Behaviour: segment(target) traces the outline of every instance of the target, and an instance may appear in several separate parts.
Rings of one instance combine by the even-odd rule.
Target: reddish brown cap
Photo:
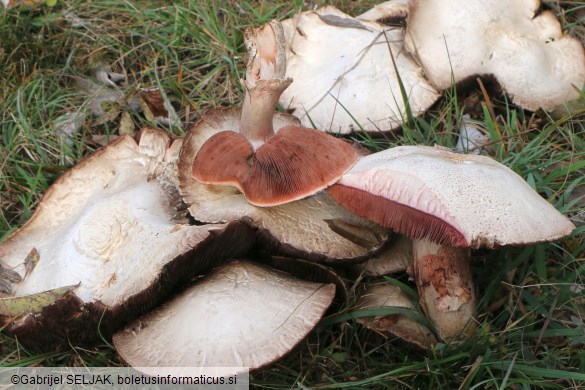
[[[178,169],[181,197],[195,220],[202,222],[216,222],[244,219],[259,228],[261,240],[274,251],[291,256],[325,262],[351,262],[368,257],[382,245],[387,238],[387,231],[372,222],[357,216],[336,203],[323,191],[304,199],[272,207],[258,207],[250,204],[241,192],[235,187],[224,185],[208,185],[200,183],[192,177],[193,162],[201,146],[216,134],[226,129],[238,129],[241,110],[239,108],[215,108],[205,112],[200,120],[193,124],[184,140],[179,160]],[[274,128],[281,129],[290,126],[299,126],[298,118],[285,114],[276,112],[273,117]]]
[[[255,153],[250,142],[241,135],[230,131],[220,132],[209,139],[200,149],[193,164],[193,178],[205,184],[213,184],[234,185],[242,191],[249,202],[257,206],[275,206],[310,196],[334,183],[356,163],[358,156],[354,149],[348,144],[327,134],[314,130],[289,126],[279,130],[277,134],[257,149]]]

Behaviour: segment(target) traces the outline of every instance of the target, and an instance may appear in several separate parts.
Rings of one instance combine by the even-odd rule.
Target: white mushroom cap
[[[360,130],[356,121],[367,131],[387,131],[397,127],[406,119],[405,103],[401,95],[397,76],[394,70],[391,55],[393,55],[414,115],[422,114],[435,102],[439,95],[425,80],[420,69],[402,49],[403,33],[401,29],[391,28],[372,22],[355,20],[330,5],[315,11],[305,12],[283,22],[287,43],[287,66],[286,75],[295,81],[284,91],[280,99],[281,104],[300,118],[303,125],[342,134]],[[387,37],[392,53],[389,49],[384,32]]]
[[[224,229],[226,225],[190,226],[184,216],[180,216],[174,206],[178,203],[175,161],[162,162],[170,139],[161,131],[148,129],[143,131],[139,145],[127,134],[91,155],[61,176],[47,191],[30,220],[22,227],[0,244],[0,260],[3,266],[19,273],[23,280],[13,286],[13,294],[8,299],[23,297],[57,289],[53,293],[37,296],[49,301],[45,306],[72,290],[81,313],[83,304],[95,304],[104,309],[116,310],[123,306],[119,314],[123,316],[129,311],[140,311],[128,301],[141,297],[141,310],[161,299],[163,290],[157,289],[158,296],[140,296],[159,283],[161,275],[166,274],[169,283],[186,275],[170,276],[165,267],[183,255],[204,256],[210,244]],[[25,258],[35,250],[38,255],[38,263],[32,269],[25,266]],[[38,312],[39,306],[27,306],[25,300],[21,315]],[[16,315],[14,306],[5,301],[1,305],[8,309],[0,315]],[[224,253],[214,253],[215,260],[241,252]],[[64,317],[63,323],[54,326],[65,328],[70,325]],[[13,318],[10,326],[16,326]],[[208,261],[197,257],[198,261]]]
[[[198,281],[191,287],[156,310],[131,323],[122,331],[114,335],[113,340],[116,349],[127,363],[153,375],[157,373],[156,367],[244,367],[256,369],[269,364],[280,358],[295,346],[314,328],[333,300],[335,293],[335,285],[306,282],[279,271],[245,261],[234,261],[223,266]]]
[[[368,256],[380,247],[387,237],[385,230],[371,222],[356,216],[334,202],[323,192],[304,199],[272,207],[258,207],[250,204],[237,188],[229,186],[201,184],[192,178],[192,165],[198,150],[209,138],[220,131],[237,129],[239,125],[240,109],[236,108],[208,110],[193,127],[184,142],[179,163],[180,192],[185,203],[189,205],[189,211],[194,218],[203,222],[224,222],[243,219],[248,221],[272,237],[272,241],[287,255],[326,261],[341,259],[345,260]],[[285,126],[298,124],[298,120],[292,116],[276,113],[274,117],[274,128],[279,129]]]
[[[567,235],[574,229],[573,224],[533,190],[522,178],[505,166],[488,157],[457,154],[439,147],[402,146],[363,157],[338,183],[327,190],[335,199],[353,212],[415,239],[425,238],[443,245],[478,248],[508,245],[518,245],[551,241]]]
[[[558,19],[549,11],[538,13],[540,0],[515,0],[504,3],[496,0],[475,1],[463,0],[411,0],[405,39],[407,49],[419,59],[430,82],[440,90],[450,87],[453,74],[455,83],[476,75],[494,75],[515,103],[530,110],[549,109],[575,98],[585,82],[585,55],[582,42],[562,32]]]

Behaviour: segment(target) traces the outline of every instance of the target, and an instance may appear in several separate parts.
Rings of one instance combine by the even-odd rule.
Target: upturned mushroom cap
[[[549,109],[575,98],[585,82],[585,55],[582,43],[561,30],[560,24],[552,12],[548,11],[539,12],[540,0],[516,0],[508,2],[504,5],[498,0],[478,1],[456,0],[411,0],[405,38],[406,48],[419,59],[429,80],[437,89],[442,90],[451,86],[453,76],[455,83],[477,75],[493,74],[515,103],[530,110]]]
[[[281,93],[293,80],[284,77],[286,66],[283,29],[279,22],[272,21],[258,28],[246,30],[245,39],[248,52],[248,60],[245,83],[246,93],[237,126],[226,128],[210,137],[198,150],[192,168],[193,178],[205,184],[233,185],[238,188],[253,205],[266,207],[275,206],[310,196],[332,184],[357,161],[358,156],[352,147],[343,141],[313,129],[302,128],[298,126],[275,128],[273,121],[275,106]]]
[[[279,359],[297,345],[316,325],[332,301],[335,293],[335,285],[307,282],[294,278],[287,274],[246,261],[234,261],[222,266],[198,281],[185,291],[156,310],[131,323],[122,331],[114,335],[113,342],[116,349],[126,362],[133,366],[151,368],[145,373],[155,375],[157,367],[247,367],[253,370],[267,365]]]
[[[303,125],[342,134],[360,130],[359,124],[368,132],[388,131],[400,126],[407,116],[398,81],[398,75],[404,84],[413,115],[422,115],[440,96],[425,79],[421,70],[406,52],[402,51],[403,33],[401,29],[387,27],[374,22],[356,20],[331,6],[314,11],[303,12],[283,22],[286,37],[287,61],[286,75],[294,79],[290,87],[284,91],[280,99],[281,104],[301,119]],[[391,55],[395,60],[399,75],[395,72]]]
[[[510,169],[488,157],[457,154],[439,147],[402,146],[363,157],[338,183],[326,190],[335,200],[355,213],[414,239],[426,238],[442,245],[473,248],[528,244],[555,240],[568,234],[575,228],[570,221],[536,193],[529,185]]]
[[[226,129],[238,129],[241,110],[237,108],[208,110],[191,128],[184,141],[179,161],[179,178],[181,195],[191,214],[196,220],[213,223],[243,219],[260,230],[260,237],[271,244],[279,252],[292,257],[307,258],[324,262],[365,258],[379,248],[387,238],[386,231],[372,222],[356,216],[337,204],[326,194],[321,192],[308,198],[273,207],[258,207],[250,204],[237,188],[229,186],[203,184],[192,178],[192,165],[198,151],[205,142],[215,134]],[[275,129],[298,125],[298,119],[290,115],[275,113],[273,117]]]
[[[251,231],[241,224],[223,225],[189,226],[186,219],[173,206],[179,203],[175,162],[162,163],[170,140],[163,132],[147,129],[142,132],[139,145],[130,136],[123,136],[85,159],[58,179],[47,191],[30,220],[0,245],[0,260],[2,265],[18,273],[23,281],[14,284],[12,293],[3,298],[0,313],[3,323],[9,323],[8,330],[19,335],[19,339],[35,338],[42,348],[50,348],[46,339],[63,343],[84,338],[100,338],[97,325],[103,318],[103,333],[107,334],[130,318],[142,313],[164,298],[174,284],[210,267],[213,263],[247,250],[253,242]],[[40,297],[44,303],[38,306]],[[224,244],[231,240],[229,247]]]
[[[411,300],[399,287],[385,283],[370,284],[365,292],[361,295],[356,304],[356,309],[362,310],[369,309],[402,309],[412,310],[412,316],[400,313],[358,318],[359,322],[370,329],[379,333],[386,337],[393,335],[418,346],[424,349],[429,349],[437,343],[437,339],[429,328],[415,319],[416,314],[414,306]]]
[[[287,126],[279,129],[275,136],[269,139],[254,152],[252,144],[238,133],[231,131],[223,131],[212,136],[199,150],[192,167],[193,178],[204,184],[232,185],[238,188],[250,203],[257,206],[266,207],[279,205],[311,196],[336,182],[357,160],[358,156],[354,149],[343,141],[314,130],[300,127]]]

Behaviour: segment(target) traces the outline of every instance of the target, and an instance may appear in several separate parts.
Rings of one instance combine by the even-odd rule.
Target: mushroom
[[[430,329],[421,321],[417,321],[417,315],[423,319],[422,315],[417,313],[411,300],[399,287],[386,283],[373,283],[367,285],[367,288],[359,298],[355,306],[356,310],[364,310],[379,309],[382,313],[384,309],[395,310],[396,308],[403,309],[398,312],[390,314],[361,317],[358,318],[358,322],[370,329],[386,337],[393,335],[424,349],[428,349],[437,344],[437,340]],[[406,313],[404,309],[408,310]]]
[[[458,140],[454,150],[459,153],[474,154],[481,154],[482,150],[490,143],[491,139],[486,130],[483,130],[471,120],[469,115],[466,114],[462,116],[461,124],[459,129]]]
[[[274,131],[273,120],[275,106],[281,93],[293,80],[284,78],[286,64],[283,44],[284,38],[281,24],[273,21],[257,29],[248,29],[245,35],[249,56],[245,80],[246,93],[238,127],[214,134],[199,148],[192,167],[193,178],[204,184],[234,185],[244,194],[248,202],[254,205],[266,207],[279,205],[310,196],[332,184],[357,161],[358,155],[351,146],[344,142],[321,132],[296,126],[286,126]]]
[[[336,133],[344,134],[362,129],[369,132],[387,131],[397,128],[408,118],[408,109],[416,116],[425,112],[438,98],[439,94],[425,79],[421,69],[403,49],[403,30],[364,20],[357,20],[331,6],[327,6],[314,11],[303,12],[283,22],[286,37],[287,63],[286,75],[296,81],[282,93],[280,101],[283,106],[301,119],[301,124]],[[407,100],[402,95],[400,82],[402,83]]]
[[[258,229],[261,240],[285,255],[323,261],[347,261],[364,259],[379,249],[387,237],[386,230],[369,221],[354,215],[335,203],[322,189],[338,180],[340,176],[356,162],[358,155],[350,145],[323,132],[299,127],[298,118],[274,111],[274,106],[282,89],[291,82],[284,78],[284,56],[282,50],[283,31],[277,21],[255,30],[250,30],[245,34],[249,55],[245,86],[247,90],[243,108],[220,108],[206,111],[198,121],[191,126],[182,146],[179,161],[179,179],[181,195],[193,217],[198,221],[213,223],[241,220]]]
[[[412,241],[408,238],[402,235],[396,235],[396,237],[392,237],[380,252],[374,255],[364,262],[356,264],[353,269],[365,277],[373,277],[389,275],[394,273],[407,271],[412,262]]]
[[[548,110],[577,97],[585,81],[585,54],[582,43],[561,30],[559,22],[551,11],[540,11],[540,0],[513,0],[503,5],[500,1],[436,0],[410,0],[405,40],[407,50],[418,58],[430,82],[439,90],[447,89],[453,84],[477,75],[493,75],[515,103],[529,110],[543,109]]]
[[[462,331],[475,313],[476,305],[469,264],[470,248],[490,248],[513,245],[524,245],[555,240],[567,235],[575,228],[571,222],[537,194],[530,186],[511,170],[488,157],[457,154],[439,147],[401,146],[364,157],[333,186],[326,190],[335,200],[356,214],[369,219],[413,239],[413,270],[419,292],[421,307],[434,324],[442,338],[451,339]]]
[[[169,138],[165,133],[152,129],[144,129],[139,142],[126,135],[87,157],[59,178],[46,192],[30,220],[0,244],[0,263],[17,275],[9,291],[0,300],[0,319],[6,330],[18,336],[19,341],[45,349],[61,344],[94,341],[110,334],[130,319],[150,309],[167,296],[176,283],[187,281],[195,273],[203,272],[214,264],[247,251],[254,242],[252,231],[244,225],[236,222],[226,225],[189,226],[185,216],[175,208],[180,206],[173,149],[168,150]]]
[[[232,367],[223,375],[233,375],[245,367],[254,370],[272,363],[294,348],[316,325],[331,303],[335,294],[335,285],[302,281],[282,272],[247,261],[234,261],[220,267],[196,282],[184,292],[154,311],[133,322],[113,337],[114,346],[126,362],[149,375],[157,375],[161,369],[156,367]]]

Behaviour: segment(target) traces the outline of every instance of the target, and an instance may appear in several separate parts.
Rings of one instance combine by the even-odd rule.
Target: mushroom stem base
[[[425,240],[413,240],[413,269],[420,298],[420,305],[427,316],[435,326],[439,336],[445,340],[453,339],[457,336],[465,337],[474,327],[472,319],[476,310],[476,300],[472,283],[469,259],[469,250],[438,245]]]

